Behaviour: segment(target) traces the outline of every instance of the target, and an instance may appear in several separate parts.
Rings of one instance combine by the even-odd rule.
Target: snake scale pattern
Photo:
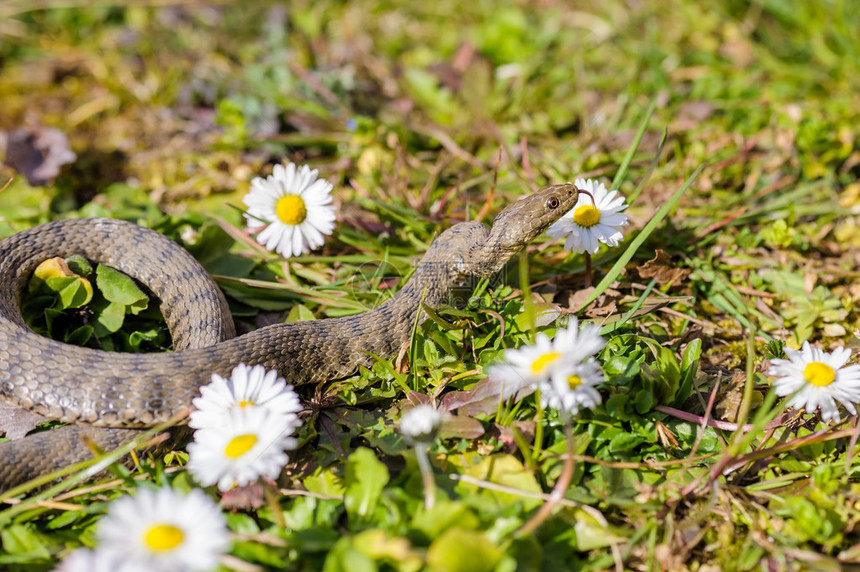
[[[345,378],[374,360],[371,355],[392,358],[408,340],[422,303],[434,308],[446,302],[452,288],[468,275],[492,276],[526,245],[577,204],[578,191],[573,184],[552,185],[507,206],[496,216],[491,229],[477,221],[458,223],[440,234],[433,242],[410,279],[394,297],[375,309],[352,316],[286,324],[274,324],[237,337],[224,297],[206,271],[184,249],[162,235],[129,222],[110,219],[74,219],[52,222],[20,232],[0,242],[0,400],[72,425],[0,444],[0,491],[91,456],[87,439],[108,450],[133,438],[139,430],[170,419],[189,409],[200,386],[209,383],[214,372],[226,377],[239,362],[278,370],[288,383],[299,385]],[[37,335],[24,322],[20,310],[22,292],[37,265],[48,258],[80,255],[115,268],[145,284],[159,299],[176,352],[137,354],[108,352],[69,345]]]

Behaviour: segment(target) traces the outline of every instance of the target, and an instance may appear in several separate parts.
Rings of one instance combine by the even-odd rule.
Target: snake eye
[[[554,196],[549,198],[546,202],[546,207],[549,209],[555,209],[559,207],[560,203],[559,199]]]

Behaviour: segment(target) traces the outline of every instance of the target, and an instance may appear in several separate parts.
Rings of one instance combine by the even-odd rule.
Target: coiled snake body
[[[131,223],[110,219],[73,219],[44,224],[16,234],[0,242],[0,399],[72,425],[0,444],[0,490],[88,457],[84,437],[106,449],[113,448],[137,434],[132,428],[144,428],[170,419],[189,407],[200,386],[209,383],[214,372],[226,377],[239,362],[278,370],[288,382],[296,385],[344,378],[373,361],[370,356],[392,357],[408,339],[421,303],[433,307],[444,303],[451,289],[467,275],[489,276],[500,270],[509,259],[576,204],[579,192],[572,184],[550,186],[507,206],[495,219],[491,230],[479,222],[461,222],[437,236],[409,281],[392,299],[375,309],[354,316],[269,326],[237,337],[222,293],[203,269],[184,249],[160,234]],[[50,257],[80,255],[116,268],[145,284],[158,297],[177,352],[148,354],[117,353],[72,346],[40,336],[28,328],[19,312],[22,291],[36,266]]]

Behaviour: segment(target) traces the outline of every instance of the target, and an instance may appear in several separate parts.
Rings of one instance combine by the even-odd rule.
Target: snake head
[[[456,282],[466,275],[489,277],[495,274],[516,254],[574,207],[578,200],[579,191],[572,183],[544,187],[533,194],[508,205],[495,217],[491,230],[477,220],[460,223],[442,233],[434,242],[425,257],[425,261],[448,264],[452,268],[451,279]]]
[[[551,225],[571,210],[578,201],[579,191],[572,183],[543,187],[535,193],[507,206],[494,219],[491,234],[491,242],[511,257],[540,235]]]

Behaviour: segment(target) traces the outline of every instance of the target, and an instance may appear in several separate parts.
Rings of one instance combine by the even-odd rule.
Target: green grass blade
[[[657,94],[652,99],[641,123],[637,131],[636,135],[616,173],[611,186],[612,189],[617,189],[619,184],[624,178],[636,152],[652,115],[656,107],[657,99]]]

